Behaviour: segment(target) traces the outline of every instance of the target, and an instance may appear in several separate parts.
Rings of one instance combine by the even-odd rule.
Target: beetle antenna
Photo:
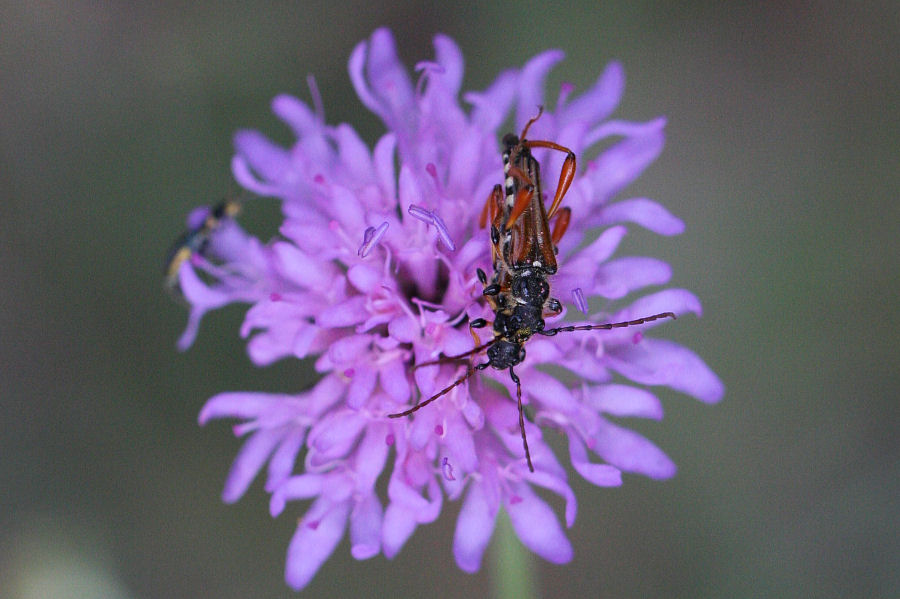
[[[532,462],[527,440],[524,423],[524,413],[522,401],[521,384],[519,377],[515,373],[512,366],[510,366],[509,371],[511,378],[516,383],[517,398],[517,402],[519,417],[519,426],[523,443],[524,450],[529,470],[533,473],[535,470]]]
[[[600,329],[607,330],[637,325],[665,318],[677,319],[673,312],[666,312],[658,314],[627,321],[594,325],[565,326],[547,330],[537,331],[537,333],[546,336],[553,336],[561,332],[566,332],[596,330]]]
[[[467,372],[447,387],[431,397],[409,409],[399,413],[388,414],[388,418],[398,418],[408,416],[431,403],[461,384],[469,378],[478,370],[482,370],[490,364],[485,362],[474,367],[467,365]]]

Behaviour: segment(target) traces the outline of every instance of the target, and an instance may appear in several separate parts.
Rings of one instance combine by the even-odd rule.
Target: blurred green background
[[[350,50],[380,24],[392,27],[406,65],[432,57],[431,38],[442,31],[458,41],[467,59],[466,89],[482,89],[503,68],[519,66],[538,51],[559,46],[568,56],[549,81],[587,88],[610,59],[622,60],[629,80],[617,118],[641,120],[664,114],[669,118],[667,147],[660,159],[622,195],[654,197],[687,222],[685,235],[664,239],[636,229],[621,253],[658,255],[674,265],[673,284],[694,290],[705,304],[703,319],[683,318],[664,332],[698,351],[725,382],[728,394],[715,408],[662,391],[667,414],[663,423],[636,423],[680,465],[678,477],[662,484],[630,475],[621,489],[595,489],[573,478],[580,501],[572,564],[558,568],[535,559],[534,573],[545,597],[900,597],[900,422],[898,350],[900,301],[900,47],[898,3],[618,3],[456,5],[452,3],[169,3],[164,6],[53,1],[0,5],[0,273],[0,597],[289,597],[283,578],[284,554],[302,505],[272,521],[260,482],[235,506],[221,504],[220,490],[239,443],[221,423],[198,429],[195,415],[209,395],[232,389],[299,390],[309,384],[310,364],[288,361],[260,371],[249,364],[237,332],[243,310],[234,307],[207,318],[195,347],[181,355],[173,347],[187,316],[160,288],[161,259],[191,208],[238,190],[230,175],[231,137],[236,128],[254,127],[287,144],[291,137],[269,111],[270,98],[283,91],[308,99],[306,74],[316,75],[330,123],[352,122],[370,143],[383,131],[356,99],[345,69]],[[305,596],[481,597],[492,580],[488,567],[472,577],[456,569],[451,550],[455,503],[436,524],[420,529],[395,560],[353,561],[345,540],[305,592]],[[266,239],[278,221],[275,202],[261,200],[241,220]]]

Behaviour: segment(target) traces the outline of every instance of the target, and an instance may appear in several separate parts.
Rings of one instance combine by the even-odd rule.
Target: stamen
[[[369,227],[365,230],[363,242],[358,251],[358,256],[363,258],[367,257],[371,250],[381,239],[388,228],[389,224],[385,221],[377,229],[374,227]]]
[[[441,465],[443,474],[446,480],[451,481],[456,481],[455,477],[453,474],[453,469],[447,457],[443,457]]]
[[[368,253],[371,241],[374,236],[375,231],[375,227],[368,227],[364,232],[364,236],[362,245],[358,248],[358,256],[365,257]]]
[[[450,251],[455,251],[456,248],[454,243],[444,222],[437,213],[432,213],[433,218],[433,222],[436,228],[442,243]]]
[[[427,224],[433,224],[434,220],[432,212],[426,209],[416,205],[412,204],[408,208],[408,212],[410,215]]]
[[[422,72],[427,71],[437,73],[444,73],[445,71],[444,67],[438,63],[431,61],[419,61],[414,67],[415,72]]]
[[[421,61],[415,65],[414,70],[421,74],[416,84],[416,90],[415,92],[417,97],[422,97],[425,85],[431,74],[442,74],[445,72],[445,68],[436,62],[430,61]]]
[[[323,124],[325,121],[325,115],[324,106],[321,95],[313,75],[309,74],[307,77],[307,83],[310,90],[312,100],[314,109],[316,115]]]
[[[584,314],[588,314],[588,305],[585,299],[584,293],[580,287],[579,287],[572,290],[573,301],[578,309]]]
[[[438,233],[439,238],[442,244],[450,251],[455,251],[456,247],[443,220],[434,212],[413,204],[408,207],[408,213],[419,220],[428,224],[434,225]]]

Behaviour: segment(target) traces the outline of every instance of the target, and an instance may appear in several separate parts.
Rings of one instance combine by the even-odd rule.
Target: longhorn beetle
[[[664,318],[676,318],[674,313],[666,312],[627,321],[592,325],[572,325],[546,329],[544,318],[557,315],[562,311],[561,303],[550,295],[549,276],[557,272],[556,249],[570,222],[571,209],[560,205],[574,178],[576,170],[576,156],[570,149],[553,142],[526,139],[529,128],[543,114],[542,106],[536,116],[527,122],[520,136],[508,133],[503,139],[504,185],[495,185],[484,206],[479,221],[481,227],[486,226],[489,217],[493,273],[489,283],[483,270],[477,269],[478,278],[484,287],[482,293],[494,313],[491,340],[481,345],[473,330],[486,327],[489,323],[483,318],[474,319],[470,324],[477,346],[465,353],[419,364],[415,368],[474,356],[486,350],[487,361],[476,365],[467,364],[467,372],[441,391],[403,412],[388,414],[391,418],[405,417],[428,405],[464,382],[476,372],[491,367],[500,370],[507,370],[516,387],[519,427],[529,471],[534,471],[525,431],[521,381],[513,369],[527,356],[524,345],[534,335],[553,336],[562,332],[602,330],[632,326]],[[541,192],[540,165],[530,151],[535,148],[545,148],[566,154],[553,200],[548,211],[544,205]]]

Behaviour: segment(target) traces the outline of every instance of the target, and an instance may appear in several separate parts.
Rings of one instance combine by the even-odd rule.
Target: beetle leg
[[[554,245],[558,245],[565,233],[569,225],[571,217],[571,208],[565,207],[558,211],[558,215],[554,223],[551,235],[551,238]]]
[[[479,218],[479,227],[482,228],[486,227],[489,217],[492,223],[493,222],[502,205],[503,197],[503,192],[500,184],[494,186],[486,201]]]
[[[576,155],[568,148],[550,141],[534,140],[528,140],[525,144],[528,148],[542,147],[566,153],[567,155],[564,161],[554,199],[548,211],[548,217],[552,217],[558,209],[574,178],[576,171]]]
[[[522,214],[532,201],[534,194],[534,187],[532,184],[528,184],[520,189],[516,196],[513,208],[505,225],[506,229],[510,229],[515,223],[518,218]]]

